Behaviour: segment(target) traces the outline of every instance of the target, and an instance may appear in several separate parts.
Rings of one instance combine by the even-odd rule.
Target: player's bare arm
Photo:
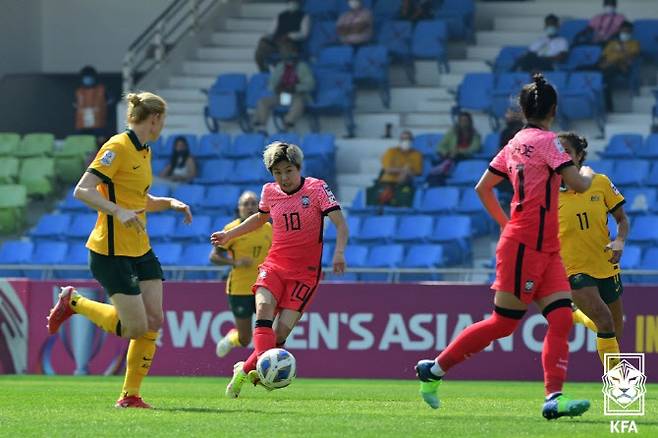
[[[158,212],[168,210],[174,210],[178,212],[182,212],[184,215],[184,223],[188,224],[192,222],[192,214],[188,205],[174,198],[166,197],[156,197],[149,194],[147,196],[147,201],[146,212]]]
[[[612,251],[611,258],[608,260],[613,264],[619,263],[629,231],[629,223],[628,218],[622,206],[620,206],[612,212],[613,216],[617,224],[617,237],[606,246],[606,250]]]
[[[329,218],[335,226],[337,232],[336,243],[333,259],[333,269],[335,273],[343,273],[345,270],[345,262],[344,253],[349,235],[349,231],[344,216],[340,210],[335,210],[328,213]]]
[[[501,182],[504,178],[486,169],[479,182],[475,185],[475,190],[484,206],[487,211],[498,224],[502,230],[509,220],[509,219],[498,201],[494,192],[494,187]]]
[[[238,226],[227,231],[217,231],[212,234],[210,240],[214,246],[220,246],[224,245],[229,241],[235,238],[255,230],[262,226],[268,221],[270,217],[269,213],[256,212]]]
[[[583,166],[579,169],[575,166],[568,166],[561,171],[560,173],[564,181],[570,188],[579,193],[582,193],[586,191],[590,188],[594,174],[593,170],[587,166]]]
[[[139,232],[145,232],[144,225],[138,216],[144,210],[131,210],[122,208],[117,204],[106,199],[102,195],[96,187],[103,182],[100,177],[86,171],[74,189],[74,197],[83,202],[91,208],[106,214],[116,217],[124,226],[136,228]]]

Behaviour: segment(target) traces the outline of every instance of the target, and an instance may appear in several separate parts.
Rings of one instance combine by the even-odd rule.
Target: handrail
[[[220,0],[174,0],[167,7],[131,44],[124,56],[122,72],[124,92],[131,91],[140,80],[156,68],[160,66],[167,56],[180,42],[187,35],[198,30],[201,23],[202,17],[210,17],[210,9],[220,4]]]

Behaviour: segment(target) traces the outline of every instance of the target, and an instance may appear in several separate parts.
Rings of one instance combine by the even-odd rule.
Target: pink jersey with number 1
[[[286,193],[275,183],[268,183],[263,186],[259,207],[260,212],[270,214],[273,224],[273,236],[272,245],[266,259],[263,264],[280,268],[283,274],[288,273],[292,276],[305,276],[319,272],[321,266],[322,248],[322,241],[324,218],[329,212],[341,209],[334,195],[328,186],[323,180],[310,177],[301,178],[301,186],[292,193]]]

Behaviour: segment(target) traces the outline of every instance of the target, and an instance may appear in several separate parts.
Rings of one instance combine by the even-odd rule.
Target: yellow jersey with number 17
[[[263,226],[251,232],[231,240],[225,245],[222,248],[230,252],[233,260],[237,260],[247,258],[252,260],[251,266],[242,267],[234,267],[231,269],[227,283],[226,292],[230,295],[252,295],[251,288],[257,277],[258,273],[258,266],[263,262],[269,251],[272,241],[272,227],[270,223],[265,223]],[[227,231],[239,225],[243,221],[240,219],[236,219],[225,226],[223,231]]]
[[[569,276],[582,273],[598,279],[609,278],[619,273],[619,265],[610,263],[611,252],[606,250],[606,246],[610,241],[608,226],[608,213],[612,213],[625,202],[624,198],[607,176],[602,174],[595,174],[590,188],[585,193],[577,193],[569,189],[562,188],[559,195],[558,207],[559,223],[559,236],[561,248],[561,255],[564,265]]]

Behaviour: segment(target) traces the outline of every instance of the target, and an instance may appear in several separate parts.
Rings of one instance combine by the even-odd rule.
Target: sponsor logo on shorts
[[[530,280],[527,280],[525,283],[525,291],[528,292],[532,291],[532,290],[534,287],[534,281]]]
[[[116,158],[116,156],[115,152],[108,150],[107,150],[101,158],[100,163],[105,166],[110,166],[115,158]]]

